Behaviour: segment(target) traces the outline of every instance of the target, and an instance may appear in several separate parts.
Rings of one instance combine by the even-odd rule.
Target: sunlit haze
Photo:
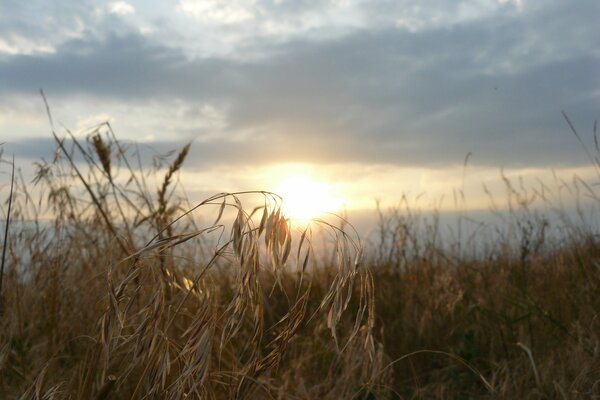
[[[299,221],[325,212],[374,213],[377,202],[384,207],[394,206],[404,197],[425,210],[481,210],[489,208],[491,196],[500,205],[507,194],[504,177],[530,192],[544,187],[557,196],[563,181],[572,182],[575,175],[594,185],[596,174],[560,111],[567,113],[586,146],[593,146],[592,127],[599,114],[600,89],[599,2],[595,0],[572,2],[562,0],[354,1],[181,0],[169,2],[83,0],[78,2],[0,1],[0,137],[5,155],[14,153],[26,177],[31,176],[33,161],[52,158],[55,145],[39,88],[45,91],[58,135],[65,136],[68,128],[82,139],[88,127],[107,120],[123,143],[140,143],[145,152],[164,154],[193,142],[189,156],[179,174],[180,182],[194,202],[224,191],[269,190],[284,195],[288,216]]]

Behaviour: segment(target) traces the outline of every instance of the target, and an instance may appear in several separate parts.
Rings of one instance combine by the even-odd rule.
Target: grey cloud
[[[29,161],[38,161],[42,159],[51,160],[56,149],[56,143],[51,137],[32,137],[30,138],[6,141],[3,147],[7,154],[15,154],[16,157],[20,159],[25,159]]]
[[[23,42],[36,45],[42,45],[48,49],[59,45],[79,34],[90,34],[93,29],[92,22],[94,18],[94,5],[92,1],[86,0],[71,2],[65,2],[38,0],[25,1],[13,0],[3,0],[0,4],[0,37],[10,45],[21,45],[16,47],[21,47]],[[116,30],[117,24],[112,24]]]
[[[74,40],[67,43],[56,54],[31,56],[23,55],[13,57],[8,61],[0,62],[0,74],[8,78],[0,82],[0,90],[8,92],[31,92],[41,87],[50,92],[61,95],[76,94],[84,94],[114,98],[137,99],[154,96],[166,89],[171,88],[168,92],[176,91],[186,81],[186,61],[180,53],[160,46],[145,42],[141,37],[132,35],[122,37],[110,35],[102,40]],[[200,74],[217,71],[219,69],[207,62],[196,72]]]
[[[566,125],[558,116],[555,123],[563,125],[567,144],[554,138],[543,138],[537,139],[527,138],[516,144],[510,140],[441,141],[434,137],[426,136],[417,139],[400,142],[387,142],[367,141],[358,145],[351,139],[339,136],[310,137],[304,140],[298,140],[289,135],[260,140],[232,141],[225,139],[217,139],[206,141],[195,141],[184,167],[194,170],[220,166],[256,165],[302,162],[326,164],[351,162],[373,164],[391,164],[409,166],[424,166],[432,168],[444,168],[450,164],[461,164],[468,151],[472,151],[471,164],[480,166],[509,167],[531,167],[540,166],[563,167],[587,165],[588,161],[576,140],[568,134]],[[13,153],[19,158],[32,161],[52,158],[56,149],[56,143],[50,138],[40,137],[10,141],[3,146],[8,153]],[[152,165],[153,156],[169,154],[185,146],[185,140],[160,140],[139,145],[143,166]]]
[[[565,109],[579,125],[590,126],[598,115],[596,95],[600,87],[600,50],[592,44],[600,32],[592,17],[600,11],[597,1],[585,0],[576,7],[559,1],[519,14],[510,12],[453,26],[417,32],[388,28],[364,29],[334,40],[321,41],[295,40],[280,44],[262,44],[267,56],[251,62],[222,58],[190,58],[179,51],[135,34],[106,36],[72,41],[62,46],[55,55],[14,57],[0,61],[0,91],[5,96],[11,93],[35,92],[41,86],[50,94],[74,99],[77,95],[96,96],[128,102],[160,101],[178,97],[190,103],[216,102],[227,105],[227,126],[223,138],[196,144],[199,163],[248,163],[286,161],[345,162],[375,162],[442,167],[450,163],[460,163],[468,151],[474,151],[474,162],[498,166],[571,165],[586,162],[559,112]],[[234,141],[226,135],[249,131],[244,141]],[[182,141],[194,135],[182,132]]]

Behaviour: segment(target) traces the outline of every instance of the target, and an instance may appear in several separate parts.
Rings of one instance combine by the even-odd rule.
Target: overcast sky
[[[74,130],[108,119],[120,138],[151,143],[163,151],[195,140],[186,171],[189,176],[203,176],[204,184],[195,186],[198,193],[245,189],[250,185],[269,184],[269,171],[299,166],[332,182],[361,208],[377,197],[392,199],[407,191],[440,193],[460,181],[464,156],[471,151],[471,181],[478,185],[503,168],[516,176],[542,174],[552,169],[568,173],[585,171],[587,160],[560,113],[566,111],[586,140],[590,139],[593,123],[600,115],[600,0],[364,0],[219,0],[122,1],[0,0],[0,140],[23,161],[50,156],[53,146],[39,89],[44,89],[56,120]]]

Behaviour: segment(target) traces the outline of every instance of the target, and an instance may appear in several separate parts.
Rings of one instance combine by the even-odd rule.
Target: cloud
[[[31,55],[38,53],[51,53],[55,52],[55,48],[47,42],[41,41],[32,41],[16,34],[6,38],[0,38],[0,54],[16,55],[20,54]]]
[[[91,18],[93,8],[88,0],[73,2],[54,2],[50,3],[42,0],[34,0],[25,2],[14,0],[0,1],[0,38],[2,38],[0,46],[0,56],[25,54],[30,55],[53,53],[57,47],[69,40],[83,35],[86,28],[86,21]]]
[[[121,1],[116,1],[118,2],[113,2],[109,4],[109,12],[114,14],[121,15],[126,15],[135,13],[135,9],[131,4]]]
[[[180,0],[176,8],[178,14],[192,19],[203,27],[205,31],[218,31],[221,35],[220,40],[236,48],[248,41],[263,38],[270,40],[282,41],[294,37],[313,37],[317,38],[334,37],[364,25],[357,2],[353,0],[326,0],[322,1],[300,0],[291,1],[287,0],[232,0],[226,1],[204,0]]]
[[[140,124],[158,138],[167,131],[174,145],[198,136],[196,164],[261,163],[278,161],[386,163],[440,168],[461,163],[466,153],[472,150],[474,162],[493,166],[568,165],[585,162],[559,111],[566,110],[579,126],[590,126],[598,116],[600,50],[589,46],[600,32],[592,17],[600,12],[598,2],[583,0],[575,8],[558,1],[524,3],[520,10],[511,2],[462,2],[454,7],[430,0],[430,8],[455,17],[451,23],[428,23],[417,29],[396,26],[391,18],[401,14],[394,2],[379,2],[362,12],[388,22],[361,28],[333,38],[297,37],[282,42],[261,37],[241,44],[239,49],[260,57],[194,55],[133,31],[84,36],[61,43],[54,54],[20,54],[0,58],[0,92],[5,96],[35,94],[41,86],[51,97],[66,102],[90,103],[90,108],[108,104],[111,109],[87,109],[87,116],[105,112],[135,130],[136,122],[124,122],[130,112],[131,121],[150,120]],[[311,14],[315,3],[300,2],[302,13]],[[270,7],[285,16],[291,3]],[[251,3],[236,2],[227,4],[241,7]]]
[[[252,9],[255,5],[256,1],[233,1],[223,2],[210,0],[206,1],[188,0],[181,0],[177,6],[177,10],[185,14],[204,20],[217,23],[222,23],[227,24],[238,23],[254,19],[255,15]]]

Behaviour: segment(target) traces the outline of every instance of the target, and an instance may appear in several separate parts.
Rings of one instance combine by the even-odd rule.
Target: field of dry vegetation
[[[189,145],[147,169],[135,145],[118,142],[109,124],[101,124],[83,140],[71,135],[57,141],[54,160],[38,162],[33,183],[16,174],[11,197],[10,163],[3,157],[3,214],[8,227],[0,284],[0,398],[5,399],[587,399],[600,398],[600,247],[595,226],[558,210],[554,218],[545,217],[531,206],[535,194],[525,194],[506,183],[514,202],[508,213],[509,223],[471,250],[468,238],[446,243],[436,216],[423,217],[407,208],[381,211],[378,241],[362,242],[345,221],[314,221],[312,231],[296,232],[279,210],[280,198],[267,192],[219,193],[199,204],[190,204],[177,184],[178,171],[184,164]],[[315,237],[328,237],[325,251]]]

